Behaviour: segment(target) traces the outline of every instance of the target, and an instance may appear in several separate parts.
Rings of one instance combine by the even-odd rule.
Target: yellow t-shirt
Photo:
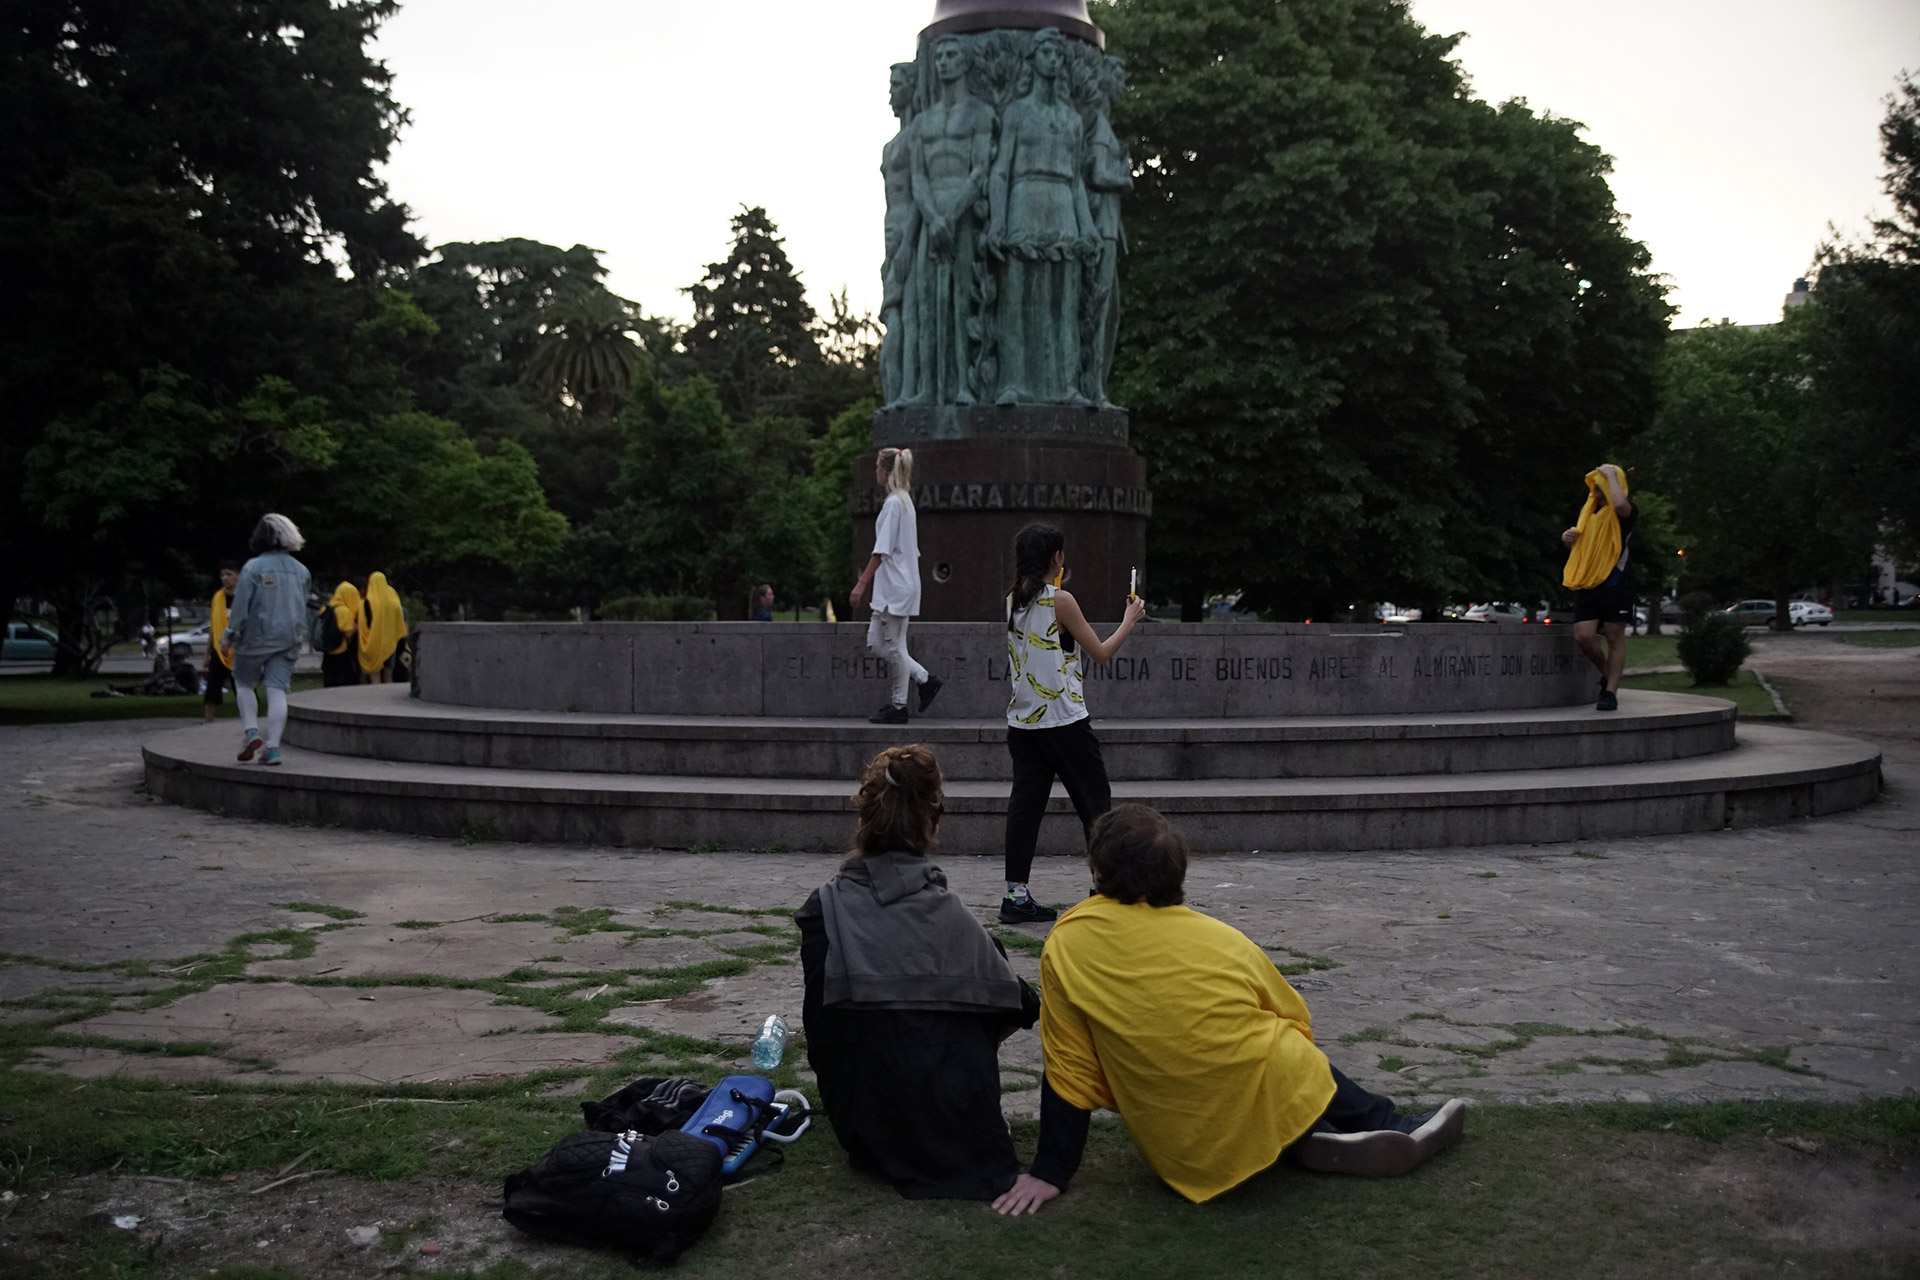
[[[228,601],[225,589],[217,589],[212,598],[210,618],[210,649],[223,665],[231,668],[232,663],[231,651],[222,648],[220,641],[226,630],[228,619]]]
[[[1047,1079],[1063,1100],[1081,1109],[1107,1108],[1119,1112],[1148,1165],[1180,1194],[1197,1203],[1219,1195],[1270,1165],[1323,1114],[1336,1091],[1327,1059],[1313,1042],[1308,1007],[1258,946],[1234,928],[1183,906],[1157,908],[1096,896],[1063,913],[1048,937],[1041,961],[1042,997],[1041,1029]]]

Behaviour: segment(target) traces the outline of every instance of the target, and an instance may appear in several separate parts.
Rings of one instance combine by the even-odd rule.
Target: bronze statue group
[[[893,66],[890,98],[901,129],[882,151],[886,206],[882,305],[882,396],[887,409],[921,405],[1032,404],[1104,408],[1118,322],[1117,264],[1125,248],[1119,198],[1133,187],[1129,157],[1107,120],[1124,86],[1121,61],[1051,29],[1032,34],[1008,31],[936,39],[916,61]]]

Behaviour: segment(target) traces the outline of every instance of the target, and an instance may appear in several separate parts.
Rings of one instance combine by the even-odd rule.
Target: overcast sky
[[[602,249],[611,287],[654,313],[686,318],[684,287],[727,250],[728,220],[742,203],[766,206],[817,306],[845,286],[857,310],[877,307],[882,198],[877,169],[880,148],[896,127],[885,103],[889,63],[909,59],[933,0],[839,0],[807,6],[784,0],[406,0],[377,43],[411,116],[386,175],[429,243],[520,237]],[[1876,128],[1897,73],[1920,68],[1920,4],[1909,0],[1413,0],[1414,16],[1433,31],[1469,33],[1457,55],[1481,98],[1525,97],[1534,108],[1583,122],[1590,140],[1615,157],[1616,200],[1671,282],[1681,326],[1724,317],[1751,324],[1777,318],[1783,297],[1833,223],[1852,231],[1883,204]]]

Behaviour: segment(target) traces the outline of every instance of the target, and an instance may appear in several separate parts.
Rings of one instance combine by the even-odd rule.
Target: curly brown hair
[[[855,800],[859,816],[851,859],[889,851],[923,853],[934,847],[943,810],[943,775],[933,752],[921,744],[887,748],[876,755],[864,770]]]

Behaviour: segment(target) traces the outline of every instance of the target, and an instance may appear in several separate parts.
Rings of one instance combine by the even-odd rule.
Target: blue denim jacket
[[[273,552],[254,557],[243,566],[230,610],[228,626],[222,641],[239,653],[264,654],[298,650],[305,635],[308,615],[309,570],[286,552]]]

